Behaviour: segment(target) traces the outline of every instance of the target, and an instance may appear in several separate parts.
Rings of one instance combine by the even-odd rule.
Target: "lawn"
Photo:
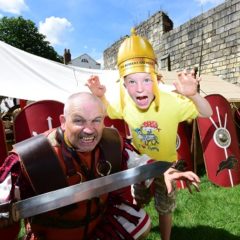
[[[186,190],[179,190],[177,200],[177,208],[174,213],[173,220],[173,224],[171,240],[240,240],[240,184],[232,188],[225,188],[216,186],[209,181],[205,174],[201,176],[200,192],[194,192],[191,194]],[[154,208],[154,203],[153,201],[145,208],[152,218],[152,229],[147,239],[148,240],[159,240],[160,238],[158,230],[158,217]]]

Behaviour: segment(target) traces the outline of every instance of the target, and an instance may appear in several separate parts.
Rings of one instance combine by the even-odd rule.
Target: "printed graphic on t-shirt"
[[[145,121],[147,122],[143,122],[143,124],[138,128],[134,129],[135,133],[136,132],[139,139],[140,140],[138,144],[139,146],[137,147],[141,148],[146,149],[153,151],[159,151],[159,147],[158,149],[159,144],[159,140],[157,136],[158,134],[159,136],[159,131],[162,130],[158,127],[158,123],[155,121]]]

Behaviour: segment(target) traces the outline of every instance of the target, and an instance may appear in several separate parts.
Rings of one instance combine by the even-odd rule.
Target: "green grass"
[[[173,223],[171,240],[240,240],[240,185],[230,188],[225,188],[216,186],[207,180],[206,174],[201,177],[200,192],[193,191],[192,195],[186,190],[179,190],[177,198],[177,208],[173,215]],[[148,240],[159,240],[160,238],[158,227],[158,217],[154,208],[154,202],[153,201],[145,208],[152,219],[152,229],[147,239]]]

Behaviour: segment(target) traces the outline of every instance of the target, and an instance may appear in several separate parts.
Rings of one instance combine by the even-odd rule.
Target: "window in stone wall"
[[[170,58],[170,54],[167,54],[163,56],[160,58],[160,67],[162,70],[166,70],[171,71],[171,65]]]

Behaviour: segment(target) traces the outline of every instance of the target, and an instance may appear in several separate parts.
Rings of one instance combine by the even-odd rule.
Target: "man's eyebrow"
[[[93,119],[94,120],[99,119],[103,119],[105,117],[103,116],[98,116]]]
[[[104,116],[96,116],[96,117],[91,119],[87,119],[79,115],[74,115],[73,118],[77,118],[85,121],[91,121],[100,119],[104,119]]]

